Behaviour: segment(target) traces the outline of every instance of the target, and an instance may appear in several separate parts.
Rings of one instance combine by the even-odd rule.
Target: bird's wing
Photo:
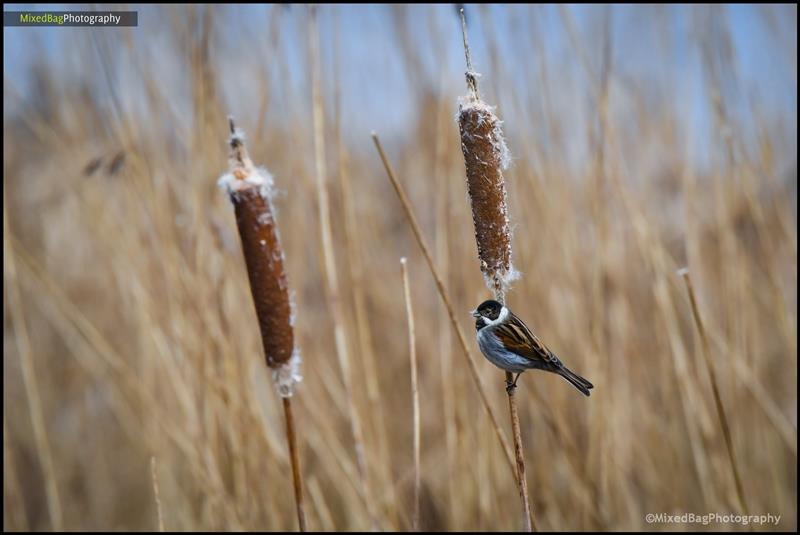
[[[528,327],[518,318],[514,314],[510,314],[508,321],[500,325],[495,329],[494,333],[501,341],[509,351],[529,359],[557,366],[561,366],[561,363],[554,353],[548,349]]]

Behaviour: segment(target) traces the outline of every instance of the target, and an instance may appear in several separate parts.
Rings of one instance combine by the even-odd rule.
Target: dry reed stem
[[[490,107],[479,98],[476,76],[472,68],[464,10],[460,9],[460,13],[467,68],[466,78],[470,94],[459,102],[458,118],[461,137],[461,145],[465,163],[468,191],[471,206],[480,266],[487,286],[493,293],[496,300],[503,303],[510,283],[516,275],[511,264],[511,236],[509,225],[505,184],[502,171],[508,166],[509,154],[501,129],[501,122]],[[525,474],[525,464],[518,413],[513,389],[507,389],[519,491],[523,507],[523,525],[529,533],[533,527],[532,513]],[[513,379],[512,374],[506,372],[507,384]]]
[[[304,501],[303,484],[300,469],[299,451],[298,448],[294,421],[290,397],[283,397],[283,403],[285,418],[287,440],[289,445],[291,465],[292,469],[293,485],[295,496],[296,510],[298,519],[299,531],[304,532],[307,530],[304,507]]]
[[[680,395],[679,399],[688,434],[688,441],[691,451],[698,484],[707,506],[715,505],[710,501],[711,493],[708,488],[710,479],[708,475],[707,454],[702,441],[703,424],[696,409],[700,402],[692,385],[687,379],[690,375],[688,360],[678,324],[678,320],[675,308],[668,289],[667,280],[661,275],[657,280],[654,289],[655,299],[661,310],[666,324],[666,334],[672,347],[672,357],[673,370]]]
[[[331,511],[326,501],[318,480],[314,477],[310,477],[308,487],[312,502],[314,506],[312,509],[316,514],[321,531],[333,531],[335,525]]]
[[[413,531],[419,531],[421,478],[420,467],[420,411],[418,387],[417,360],[415,341],[415,329],[408,275],[407,260],[404,256],[400,260],[407,317],[409,340],[409,353],[411,372],[411,383],[413,414],[413,436],[414,480],[412,527]]]
[[[322,90],[322,72],[320,60],[319,41],[316,6],[311,6],[309,16],[309,49],[311,64],[313,132],[314,140],[317,195],[326,287],[334,325],[334,336],[336,351],[343,378],[359,476],[372,528],[378,529],[378,522],[369,485],[369,478],[366,463],[362,423],[357,408],[353,392],[353,381],[346,330],[342,320],[345,316],[341,298],[331,226],[330,204],[328,193],[325,147],[325,117]]]
[[[151,456],[150,468],[151,474],[151,479],[155,504],[156,506],[158,531],[163,532],[165,531],[163,519],[162,506],[160,499],[159,486],[157,476],[157,465],[155,456]]]
[[[738,498],[745,515],[749,515],[749,510],[745,497],[739,469],[734,452],[733,444],[727,417],[721,398],[711,357],[709,344],[703,322],[701,318],[688,268],[682,268],[677,273],[683,277],[686,286],[690,301],[694,322],[700,337],[703,356],[711,382],[713,396],[718,417],[726,446],[731,469]]]
[[[476,100],[480,99],[480,96],[477,84],[477,74],[473,71],[471,59],[470,49],[468,41],[468,34],[466,26],[466,19],[464,9],[460,7],[459,11],[462,29],[463,45],[465,54],[465,58],[467,66],[467,71],[465,74],[469,90],[471,94]]]
[[[8,299],[12,326],[21,364],[24,385],[34,436],[35,447],[44,478],[47,505],[53,531],[63,531],[63,511],[55,473],[55,469],[47,431],[29,336],[25,320],[23,303],[18,286],[14,251],[10,241],[10,230],[4,194],[3,214],[4,226],[4,263],[8,292]]]
[[[372,137],[389,179],[393,186],[411,226],[414,235],[436,284],[438,292],[447,310],[450,321],[459,341],[463,353],[467,361],[470,374],[475,384],[482,402],[488,414],[493,428],[500,442],[509,466],[516,481],[517,475],[515,464],[506,436],[500,428],[496,417],[489,403],[485,390],[481,381],[475,364],[469,351],[464,334],[456,318],[454,310],[447,291],[434,264],[428,248],[423,238],[421,229],[413,212],[407,194],[397,179],[379,140],[377,134],[373,132]]]
[[[508,393],[508,398],[515,450],[516,465],[518,473],[519,489],[524,511],[523,524],[525,531],[531,532],[533,516],[529,499],[527,482],[520,427],[515,395],[516,389],[511,389]],[[506,372],[506,382],[514,381],[512,372]]]
[[[265,169],[256,169],[247,154],[242,135],[236,131],[234,123],[230,118],[230,158],[231,172],[220,179],[219,183],[227,192],[235,208],[236,218],[267,364],[273,371],[273,378],[278,394],[282,397],[286,421],[286,435],[289,448],[297,517],[300,531],[306,531],[303,490],[295,428],[290,399],[293,394],[296,383],[300,381],[299,368],[300,356],[294,342],[292,310],[287,279],[283,265],[284,257],[280,242],[272,201],[272,178]]]

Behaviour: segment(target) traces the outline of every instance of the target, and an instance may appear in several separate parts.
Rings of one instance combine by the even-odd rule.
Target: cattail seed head
[[[241,132],[235,129],[231,120],[230,153],[230,171],[219,179],[218,184],[229,196],[234,206],[237,224],[248,273],[249,280],[258,320],[267,364],[273,371],[273,377],[280,396],[291,397],[296,382],[300,381],[299,368],[300,357],[294,343],[292,306],[287,279],[284,269],[284,258],[272,203],[273,187],[273,178],[265,168],[255,168],[247,153]]]
[[[500,121],[493,109],[471,92],[468,96],[460,99],[457,117],[461,136],[461,146],[465,161],[468,190],[471,206],[480,266],[487,286],[501,302],[511,281],[518,276],[511,263],[511,236],[508,216],[506,192],[503,172],[509,165],[510,155],[504,139]]]

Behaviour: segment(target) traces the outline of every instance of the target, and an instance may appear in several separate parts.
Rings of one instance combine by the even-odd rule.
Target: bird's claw
[[[506,381],[506,390],[507,394],[511,395],[516,388],[516,386],[515,382],[510,381]]]

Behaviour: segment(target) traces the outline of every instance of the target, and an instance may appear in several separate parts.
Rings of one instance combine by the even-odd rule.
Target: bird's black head
[[[473,317],[477,318],[476,321],[476,329],[479,330],[485,326],[491,321],[496,320],[500,315],[503,308],[502,304],[494,300],[487,300],[480,304],[477,309],[472,312]]]
[[[502,304],[494,300],[487,300],[480,304],[473,315],[476,317],[481,316],[493,321],[497,319],[499,316],[503,307]]]

